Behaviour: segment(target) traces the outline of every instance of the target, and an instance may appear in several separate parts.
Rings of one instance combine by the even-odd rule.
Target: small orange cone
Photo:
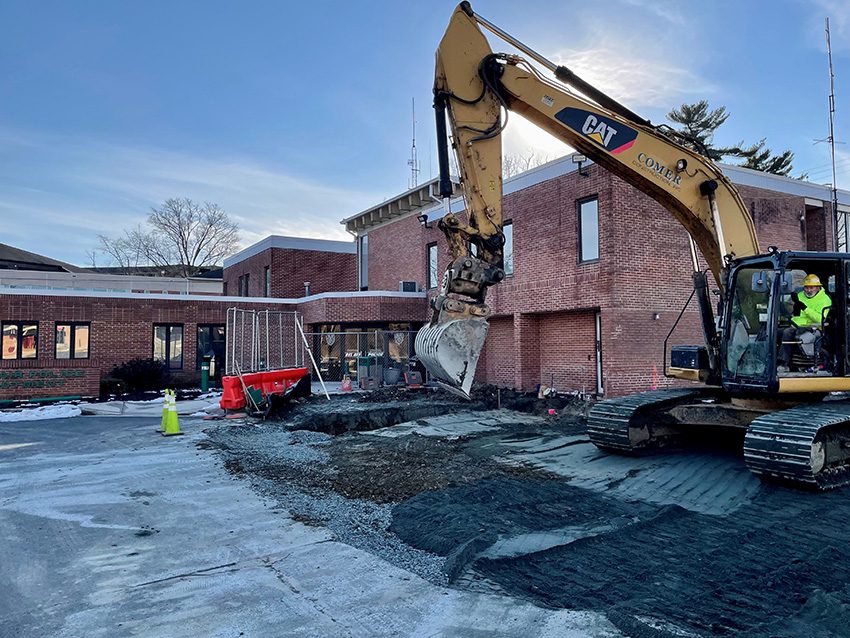
[[[176,407],[176,395],[172,393],[170,396],[170,400],[168,403],[168,411],[164,431],[162,432],[163,436],[169,436],[180,435],[184,434],[180,430],[179,422]]]

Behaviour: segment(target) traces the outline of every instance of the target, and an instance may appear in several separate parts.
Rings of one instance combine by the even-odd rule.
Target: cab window
[[[730,317],[729,336],[726,352],[725,366],[732,376],[762,376],[765,372],[769,350],[769,335],[768,324],[770,313],[770,300],[775,271],[766,267],[757,267],[741,268],[737,273],[732,292],[732,304]]]

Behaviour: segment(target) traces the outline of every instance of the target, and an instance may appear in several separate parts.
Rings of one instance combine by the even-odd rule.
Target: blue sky
[[[434,51],[456,2],[411,2],[216,2],[33,2],[6,0],[0,7],[0,242],[83,265],[99,233],[110,235],[143,221],[149,209],[171,196],[216,202],[237,218],[245,246],[271,233],[339,239],[348,238],[338,221],[408,188],[412,97],[416,100],[417,137],[422,181],[436,173],[430,101]],[[796,151],[795,172],[808,171],[813,182],[830,183],[828,147],[813,140],[827,137],[827,74],[823,18],[830,16],[836,84],[836,138],[849,142],[839,146],[839,187],[850,189],[850,2],[843,0],[727,1],[691,3],[657,0],[535,1],[478,0],[473,9],[536,50],[568,67],[657,124],[671,107],[703,98],[732,112],[716,141],[723,144],[766,138],[771,149]],[[529,124],[514,118],[505,138],[506,152],[554,158],[569,149]]]

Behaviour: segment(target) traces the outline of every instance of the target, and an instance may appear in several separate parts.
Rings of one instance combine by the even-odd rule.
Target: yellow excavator
[[[438,225],[447,237],[451,260],[432,304],[433,318],[417,334],[415,349],[432,378],[468,397],[487,332],[490,311],[484,299],[489,287],[503,281],[502,136],[510,110],[520,114],[658,202],[686,229],[690,237],[694,292],[699,307],[705,346],[674,346],[664,368],[666,376],[702,383],[600,401],[588,416],[588,435],[599,448],[618,453],[635,453],[673,444],[700,426],[723,426],[744,429],[744,457],[749,468],[760,477],[816,489],[827,489],[850,482],[850,404],[829,393],[850,391],[850,365],[846,300],[850,292],[850,257],[847,253],[760,251],[752,218],[733,184],[710,159],[695,150],[699,144],[664,126],[654,126],[574,74],[568,68],[554,64],[474,12],[467,1],[458,5],[437,51],[434,91],[441,193],[446,211]],[[803,280],[815,274],[831,300],[831,308],[824,308],[818,324],[808,330],[789,330]],[[450,211],[451,191],[448,119],[466,207],[466,220]],[[492,52],[482,26],[528,57]],[[708,270],[719,295],[716,319],[711,298]],[[529,59],[553,74],[556,81],[544,75]],[[708,268],[702,271],[697,254],[701,254]]]

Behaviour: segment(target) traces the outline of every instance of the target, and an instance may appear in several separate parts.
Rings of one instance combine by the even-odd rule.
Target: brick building
[[[0,359],[0,400],[63,395],[93,395],[114,365],[135,357],[165,359],[178,379],[197,378],[199,348],[220,347],[228,307],[299,311],[318,356],[350,358],[348,339],[331,340],[330,334],[415,330],[429,319],[428,297],[434,294],[448,259],[444,237],[433,222],[442,214],[434,180],[342,221],[357,241],[339,242],[270,236],[225,261],[224,296],[56,289],[0,283],[0,320],[3,332],[3,355]],[[506,278],[487,297],[493,311],[489,336],[478,369],[477,380],[530,390],[541,382],[563,391],[580,390],[616,395],[666,384],[662,373],[662,344],[691,290],[687,234],[661,206],[609,173],[592,164],[580,174],[568,156],[505,181]],[[846,250],[846,219],[850,212],[850,192],[840,191],[838,233],[834,228],[828,187],[728,166],[723,169],[737,185],[755,221],[763,250],[772,244],[784,249]],[[669,344],[701,343],[695,307],[689,309]],[[362,338],[355,337],[352,349],[363,351]],[[463,212],[460,198],[453,200],[452,210]]]
[[[272,235],[224,260],[224,292],[233,296],[256,297],[297,298],[320,293],[357,290],[357,250],[354,242],[334,241],[300,238]]]
[[[0,359],[0,401],[62,396],[98,396],[101,382],[115,366],[135,358],[164,360],[175,382],[197,382],[200,375],[200,355],[214,352],[220,374],[223,357],[227,308],[298,311],[308,335],[323,324],[352,322],[359,325],[367,325],[391,315],[409,324],[419,319],[425,302],[423,293],[353,291],[324,293],[296,299],[254,297],[246,298],[216,296],[102,292],[78,290],[4,289],[0,293],[0,320],[3,336],[3,353]]]
[[[342,325],[351,329],[387,325],[389,319],[408,329],[417,324],[426,302],[424,293],[388,291],[357,291],[356,250],[353,242],[333,242],[272,236],[232,257],[225,265],[224,278],[242,296],[221,295],[221,280],[217,283],[162,277],[137,277],[95,274],[36,255],[17,251],[28,258],[25,263],[9,248],[6,253],[17,260],[12,268],[0,269],[0,330],[2,334],[2,355],[0,359],[0,401],[59,396],[98,396],[102,379],[109,376],[115,366],[135,358],[164,360],[175,382],[198,382],[202,354],[214,353],[220,374],[225,355],[225,328],[228,308],[298,311],[307,334]],[[310,281],[310,294],[305,296],[305,282]]]
[[[505,181],[506,281],[492,288],[487,300],[493,311],[490,330],[476,376],[477,380],[530,390],[541,382],[561,390],[579,390],[616,395],[669,384],[662,376],[663,343],[692,289],[690,257],[686,232],[660,205],[602,168],[592,165],[579,172],[568,156]],[[409,280],[433,295],[449,259],[444,236],[433,222],[442,215],[442,206],[422,199],[413,207],[408,191],[397,198],[401,205],[388,203],[342,221],[358,238],[359,269],[370,290],[395,288],[400,280]],[[723,170],[735,182],[755,221],[762,248],[774,245],[782,249],[834,250],[835,243],[828,187],[726,165]],[[702,343],[696,307],[690,308],[669,344]],[[850,215],[850,193],[841,192],[839,212]],[[452,202],[452,211],[464,211],[461,199]]]

